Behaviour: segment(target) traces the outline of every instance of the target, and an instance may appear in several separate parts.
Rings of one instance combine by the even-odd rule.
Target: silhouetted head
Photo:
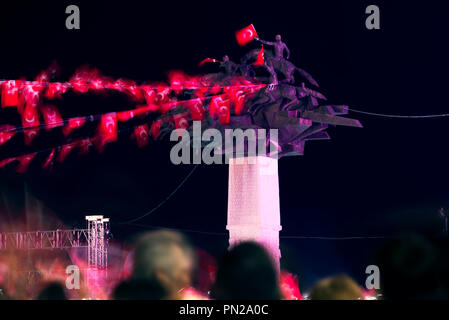
[[[2,286],[0,283],[0,300],[9,300],[11,299],[7,292],[6,291]]]
[[[223,60],[224,62],[228,62],[229,61],[229,57],[230,56],[227,55],[223,56]]]
[[[281,298],[278,280],[278,275],[271,258],[266,250],[259,244],[252,242],[244,242],[234,247],[225,254],[219,265],[216,276],[216,281],[213,287],[211,295],[214,299],[225,300],[276,300]]]
[[[37,300],[67,300],[67,298],[64,287],[61,283],[57,282],[54,282],[47,284],[40,292],[37,298]]]
[[[281,40],[281,35],[277,34],[279,35],[276,35],[275,40],[276,38],[276,41],[280,42]]]
[[[310,300],[354,300],[363,299],[363,293],[361,289],[356,282],[349,277],[345,275],[339,275],[337,276],[329,277],[319,281],[313,287],[310,293]]]
[[[168,231],[156,231],[148,233],[139,239],[135,250],[134,257],[133,273],[132,276],[133,280],[142,281],[158,282],[167,290],[170,297],[175,299],[181,289],[191,286],[193,266],[193,251],[182,235],[176,232]]]
[[[437,297],[440,285],[438,274],[437,252],[430,242],[419,236],[407,236],[397,239],[391,240],[380,248],[377,259],[377,263],[380,273],[381,290],[385,299],[419,299],[432,298]]]

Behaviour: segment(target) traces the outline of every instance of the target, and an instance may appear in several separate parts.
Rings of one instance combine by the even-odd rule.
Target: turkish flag
[[[80,140],[79,145],[79,153],[80,155],[84,155],[88,153],[90,148],[94,145],[93,144],[90,138],[85,138],[87,139]]]
[[[63,133],[66,137],[67,136],[74,130],[82,126],[86,121],[87,120],[83,117],[78,117],[76,118],[72,118],[68,120],[68,124],[63,128]]]
[[[280,284],[281,290],[283,297],[284,300],[303,300],[299,287],[298,280],[297,276],[294,275],[290,273],[285,272],[281,272],[281,279]]]
[[[40,99],[40,94],[43,88],[39,85],[26,85],[23,89],[21,94],[22,98],[19,102],[18,109],[19,113],[22,114],[22,119],[23,117],[23,112],[28,112],[25,110],[27,110],[36,109]],[[37,116],[36,119],[38,119]]]
[[[69,144],[61,146],[57,159],[57,161],[61,162],[64,161],[71,151],[76,147],[77,143],[73,143]]]
[[[206,58],[202,60],[199,64],[200,67],[204,65],[206,63],[215,63],[220,62],[219,60],[211,58]]]
[[[118,121],[122,121],[121,122],[130,120],[131,119],[137,114],[139,110],[137,112],[134,110],[131,110],[127,111],[117,112],[117,117]]]
[[[230,119],[230,100],[228,99],[225,100],[223,95],[221,95],[212,98],[210,104],[209,111],[212,118],[219,119],[220,123],[223,124],[228,124]]]
[[[0,146],[2,145],[12,138],[15,134],[15,127],[11,125],[0,125]]]
[[[50,76],[47,70],[43,71],[35,78],[35,81],[41,83],[45,83],[49,81],[50,80]]]
[[[9,164],[10,163],[16,160],[16,158],[9,158],[7,159],[1,160],[0,163],[0,168],[2,168]]]
[[[45,169],[51,165],[52,165],[55,153],[55,149],[53,148],[50,153],[46,160],[43,162],[42,167],[44,169]]]
[[[137,143],[138,147],[143,147],[147,145],[149,140],[149,128],[148,124],[144,124],[142,125],[136,126],[134,129],[134,133]]]
[[[260,66],[264,65],[265,61],[264,60],[264,53],[263,46],[262,44],[261,50],[260,50],[256,59],[256,60],[253,65],[256,66]]]
[[[185,89],[197,89],[199,85],[199,81],[197,77],[187,77],[184,83]]]
[[[193,121],[203,121],[205,117],[205,110],[202,102],[199,98],[188,102],[186,106],[190,111],[190,115]]]
[[[170,87],[166,86],[158,86],[157,88],[156,95],[154,103],[161,105],[162,105],[170,101],[169,94],[171,90]],[[164,111],[164,109],[161,111],[164,113],[169,110]]]
[[[219,116],[218,117],[221,124],[229,124],[230,120],[230,101],[228,100],[224,100],[220,107],[218,111]]]
[[[114,82],[113,87],[116,91],[123,92],[125,93],[136,101],[141,102],[144,97],[144,93],[143,95],[141,88],[133,81],[124,79],[118,79],[118,80]]]
[[[182,90],[183,89],[186,77],[183,73],[178,71],[173,71],[175,72],[170,72],[169,76],[170,86],[173,91],[177,94],[179,94]]]
[[[151,134],[155,140],[161,133],[162,120],[157,120],[153,122],[151,128]]]
[[[222,87],[219,85],[214,85],[216,86],[212,86],[210,89],[210,94],[215,95],[219,94],[222,90]]]
[[[45,124],[45,129],[48,131],[56,127],[62,126],[63,124],[63,120],[59,112],[59,111],[56,106],[51,105],[41,106],[41,112],[43,116]]]
[[[38,135],[39,129],[35,128],[31,128],[33,129],[28,129],[24,130],[24,135],[25,145],[29,146],[37,135]]]
[[[37,107],[33,105],[29,104],[26,104],[25,110],[22,114],[22,124],[24,128],[31,128],[29,129],[24,130],[25,139],[25,143],[26,145],[30,145],[33,139],[37,136],[39,129],[39,125],[40,123],[38,117]]]
[[[223,95],[219,95],[217,96],[213,96],[210,101],[209,104],[209,114],[212,118],[216,119],[218,118],[218,114],[221,104],[224,104]]]
[[[56,83],[48,83],[48,86],[45,92],[45,97],[49,99],[51,99],[60,98],[68,89],[68,84],[58,83],[54,82]]]
[[[33,154],[22,155],[24,156],[17,157],[14,159],[19,161],[19,165],[16,167],[16,171],[20,173],[22,173],[26,172],[29,166],[31,161],[32,161],[36,154],[37,153],[31,153]]]
[[[253,40],[257,35],[257,33],[253,25],[252,24],[248,26],[240,30],[239,30],[235,33],[236,39],[239,45],[241,46],[245,45]]]
[[[98,72],[93,72],[95,73],[92,73],[88,83],[89,89],[96,90],[101,90],[105,89],[106,85],[110,83],[110,79],[108,79],[98,74]]]
[[[231,103],[234,109],[235,114],[241,114],[244,105],[245,99],[245,91],[240,87],[232,87],[227,93]]]
[[[1,100],[2,106],[3,108],[17,106],[19,101],[19,85],[18,81],[14,80],[8,80],[10,81],[5,81],[2,88],[2,95]]]
[[[145,99],[148,105],[154,104],[155,102],[156,96],[156,92],[154,88],[150,86],[142,86],[142,91],[143,89]]]
[[[186,129],[189,127],[188,114],[186,113],[181,113],[173,116],[173,118],[176,130],[177,129]]]
[[[101,138],[101,144],[104,145],[105,143],[112,142],[116,141],[118,137],[118,132],[117,117],[116,113],[110,113],[108,114],[102,115],[100,122],[99,129],[99,134]]]
[[[74,92],[84,93],[88,92],[89,88],[88,82],[89,84],[90,76],[89,71],[84,70],[80,70],[75,73],[75,75],[70,78],[69,82],[72,87]]]
[[[131,96],[133,100],[138,102],[142,102],[144,98],[144,95],[140,87],[134,83],[133,84],[128,86],[127,88],[127,92],[129,96]]]

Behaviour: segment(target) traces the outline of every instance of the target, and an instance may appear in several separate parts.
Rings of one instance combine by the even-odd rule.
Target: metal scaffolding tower
[[[94,215],[92,216],[86,216],[87,224],[87,229],[54,230],[48,231],[12,232],[0,233],[0,250],[22,250],[45,249],[59,249],[82,248],[87,248],[88,268],[103,269],[107,269],[108,265],[108,236],[110,233],[109,218],[105,218],[101,215]]]
[[[108,248],[107,244],[106,233],[109,233],[109,218],[105,218],[101,215],[94,215],[90,216],[86,216],[88,230],[87,231],[90,236],[88,238],[88,266],[92,268],[101,269],[107,269],[107,264]]]

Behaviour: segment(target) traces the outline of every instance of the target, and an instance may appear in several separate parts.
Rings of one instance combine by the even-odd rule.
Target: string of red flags
[[[184,74],[178,72],[170,74],[170,85],[144,85],[138,86],[127,81],[119,80],[107,83],[103,81],[101,85],[94,79],[79,81],[80,77],[71,77],[79,80],[74,80],[70,83],[46,83],[33,81],[29,82],[16,80],[0,80],[1,98],[3,108],[10,107],[16,107],[18,112],[22,117],[22,127],[27,128],[40,127],[39,113],[41,113],[48,129],[52,128],[50,123],[58,123],[61,115],[55,106],[48,104],[42,105],[43,97],[49,100],[60,96],[67,91],[66,89],[71,88],[78,92],[87,92],[91,87],[91,83],[97,83],[94,87],[96,90],[113,88],[122,92],[128,92],[138,102],[146,102],[147,105],[153,107],[155,111],[163,114],[169,112],[173,106],[178,105],[174,101],[178,100],[169,94],[180,94],[184,89],[194,90],[193,97],[202,98],[215,95],[223,91],[228,92],[241,91],[247,93],[252,93],[260,89],[265,86],[264,84],[254,83],[245,79],[236,77],[232,84],[226,86],[214,85],[209,81],[204,85],[198,86],[199,80],[192,80],[194,77],[187,78]],[[63,90],[54,88],[64,88]]]
[[[124,79],[114,79],[102,75],[98,70],[85,67],[79,69],[65,82],[57,82],[51,81],[57,73],[56,66],[51,67],[43,71],[32,81],[22,80],[0,80],[0,97],[1,108],[15,108],[21,119],[21,125],[0,124],[0,147],[11,142],[18,133],[23,133],[25,145],[30,146],[42,130],[49,131],[60,127],[66,139],[74,132],[90,122],[98,122],[94,137],[77,140],[45,151],[49,153],[42,164],[42,168],[51,168],[53,161],[64,161],[73,149],[79,149],[82,154],[87,153],[90,147],[95,146],[100,153],[107,144],[117,141],[119,123],[128,121],[135,118],[146,123],[133,126],[131,136],[140,148],[147,145],[150,137],[157,139],[168,128],[187,129],[192,121],[204,121],[208,116],[224,124],[229,124],[231,114],[240,114],[243,110],[243,106],[246,98],[266,86],[262,83],[236,76],[224,82],[205,76],[190,76],[180,71],[169,72],[167,83],[138,84],[136,81]],[[93,115],[65,118],[52,100],[61,99],[70,91],[79,94],[114,91],[125,94],[136,106],[127,110]],[[16,170],[24,173],[38,152],[34,152],[15,157],[11,157],[0,161],[0,168],[18,162]],[[201,64],[221,62],[215,59],[206,58]]]
[[[176,100],[160,105],[142,105],[135,108],[123,111],[107,113],[115,116],[119,122],[124,122],[139,117],[143,118],[152,112],[157,112],[158,110],[165,109],[169,110],[184,105],[189,114],[190,119],[200,121],[204,120],[205,116],[205,101],[209,99],[209,111],[212,115],[216,115],[216,110],[225,108],[228,112],[232,104],[237,114],[241,113],[241,109],[245,96],[245,91],[237,87],[224,87],[225,94],[184,100]],[[43,123],[39,123],[34,121],[28,121],[25,126],[17,127],[10,125],[0,125],[0,145],[4,144],[14,136],[17,132],[25,132],[32,129],[43,129],[47,131],[60,127],[63,127],[64,136],[68,136],[72,132],[81,127],[88,122],[97,121],[104,117],[104,114],[93,115],[63,119],[60,114],[57,107],[50,105],[45,105],[40,107],[40,111],[43,119]]]
[[[101,134],[91,138],[82,138],[76,139],[68,143],[55,147],[26,154],[21,155],[0,160],[0,168],[3,168],[17,161],[16,172],[21,173],[26,172],[32,160],[39,154],[44,153],[48,153],[41,165],[42,169],[51,169],[54,162],[63,162],[73,150],[78,149],[78,155],[86,155],[91,150],[95,148],[101,153],[107,143],[116,141],[119,133],[131,130],[131,138],[136,140],[138,147],[145,147],[149,142],[149,138],[151,134],[149,124],[136,125],[135,127],[114,131],[115,125],[109,114],[104,116],[101,127],[104,130]]]

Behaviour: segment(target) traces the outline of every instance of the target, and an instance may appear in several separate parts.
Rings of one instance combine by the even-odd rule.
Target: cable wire
[[[193,168],[187,175],[173,191],[162,201],[155,207],[146,213],[140,216],[130,220],[119,223],[120,224],[131,224],[144,218],[151,214],[158,209],[168,201],[185,183],[191,176],[197,168],[200,165],[198,164],[193,167]]]
[[[449,113],[444,114],[424,115],[396,115],[388,114],[376,113],[364,111],[348,108],[348,110],[357,113],[374,116],[380,117],[391,118],[412,119],[436,118],[449,117]]]

